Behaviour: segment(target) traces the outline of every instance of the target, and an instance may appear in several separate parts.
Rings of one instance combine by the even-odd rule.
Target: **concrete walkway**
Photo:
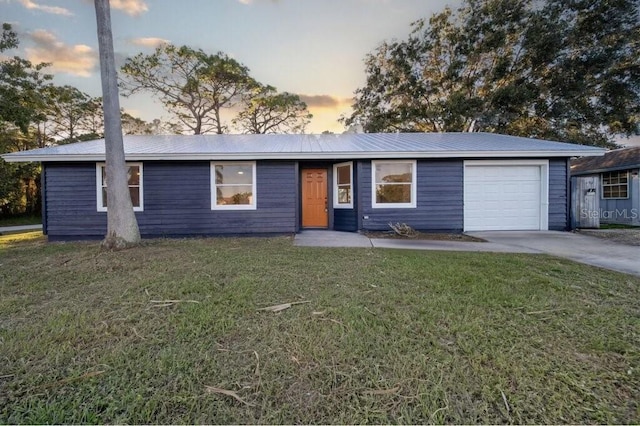
[[[30,225],[14,226],[0,227],[0,235],[3,235],[17,233],[35,231],[42,231],[42,225],[41,224],[37,225]]]
[[[521,253],[539,253],[539,251],[522,247],[518,248],[495,243],[486,243],[455,241],[425,240],[395,239],[384,239],[369,238],[362,234],[351,232],[345,232],[326,230],[305,230],[295,235],[294,242],[294,246],[327,247],[348,247],[379,248],[425,250],[458,251],[496,252]]]
[[[569,232],[545,231],[508,231],[472,232],[468,235],[486,240],[488,242],[469,242],[426,240],[382,239],[370,239],[363,234],[322,230],[306,230],[295,235],[294,245],[299,246],[332,247],[355,247],[453,251],[516,253],[544,253],[607,269],[640,276],[640,246],[632,246]]]
[[[362,234],[350,232],[343,232],[327,230],[305,230],[295,235],[294,242],[294,246],[327,247],[362,247],[371,248],[372,246],[370,239]]]
[[[423,250],[456,251],[485,252],[508,253],[539,253],[539,251],[534,250],[523,247],[516,247],[490,242],[449,241],[433,240],[415,240],[393,239],[371,239],[372,247],[379,248],[404,249]]]

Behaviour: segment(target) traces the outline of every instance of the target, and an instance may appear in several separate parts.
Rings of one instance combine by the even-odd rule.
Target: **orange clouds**
[[[110,4],[113,9],[120,10],[132,16],[138,16],[148,11],[148,7],[145,0],[110,0]]]
[[[311,122],[307,127],[307,131],[311,133],[320,133],[324,131],[330,131],[336,133],[340,133],[344,131],[344,126],[338,120],[341,116],[349,114],[351,110],[352,98],[347,98],[330,95],[317,95],[299,94],[298,96],[306,103],[309,110],[313,115]]]
[[[45,30],[36,30],[29,34],[30,38],[36,46],[25,49],[26,55],[29,60],[37,63],[41,62],[52,63],[51,69],[55,71],[63,72],[83,77],[89,77],[94,70],[98,62],[96,53],[91,47],[82,44],[76,45],[66,45],[62,41],[58,40],[54,34]]]
[[[335,109],[340,108],[344,108],[345,106],[349,106],[352,102],[352,98],[345,98],[337,97],[329,95],[313,95],[299,94],[300,99],[306,103],[309,109],[324,108]]]
[[[135,38],[129,39],[129,42],[134,45],[144,47],[151,48],[155,48],[163,44],[169,43],[169,40],[161,38],[155,37],[141,37],[139,38]]]
[[[66,16],[72,16],[73,14],[71,11],[65,8],[53,6],[48,6],[39,4],[32,0],[20,0],[20,2],[26,9],[33,10],[38,10],[47,13]]]

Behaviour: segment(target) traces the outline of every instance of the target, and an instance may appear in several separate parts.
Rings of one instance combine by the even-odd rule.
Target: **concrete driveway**
[[[350,247],[457,251],[519,253],[545,253],[587,264],[634,275],[640,276],[640,246],[627,245],[604,239],[569,232],[547,231],[507,231],[471,232],[466,234],[488,241],[486,242],[473,242],[395,239],[369,239],[364,235],[357,233],[320,230],[305,230],[295,235],[294,245],[299,246],[332,247]]]
[[[536,252],[545,253],[565,258],[582,263],[617,271],[640,276],[640,246],[626,245],[593,237],[568,232],[546,231],[486,231],[482,232],[470,232],[468,235],[484,239],[489,242],[520,250],[527,249]]]

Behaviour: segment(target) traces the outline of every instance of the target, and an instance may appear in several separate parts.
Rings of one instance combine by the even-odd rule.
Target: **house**
[[[638,174],[640,170],[640,147],[627,148],[612,150],[599,157],[586,157],[573,160],[571,164],[572,185],[574,194],[576,208],[574,214],[574,220],[577,227],[598,227],[599,223],[635,225],[640,226],[640,186]]]
[[[126,159],[129,166],[129,187],[142,237],[294,233],[304,228],[330,229],[343,231],[388,230],[388,222],[403,222],[419,230],[445,232],[484,230],[563,230],[570,228],[569,183],[569,158],[577,156],[602,155],[602,149],[571,144],[485,133],[398,133],[392,134],[127,136],[124,141]],[[9,162],[43,162],[43,227],[50,240],[102,238],[106,232],[106,181],[104,173],[104,139],[2,155]]]

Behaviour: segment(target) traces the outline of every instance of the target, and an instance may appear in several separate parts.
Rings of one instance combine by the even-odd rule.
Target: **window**
[[[372,161],[372,208],[416,208],[416,161]]]
[[[143,170],[142,163],[125,163],[128,167],[127,174],[129,191],[134,211],[143,211]],[[97,197],[97,210],[103,212],[107,212],[107,186],[108,182],[105,165],[104,163],[98,163],[96,167]]]
[[[212,210],[243,210],[256,209],[256,166],[255,162],[211,162]]]
[[[627,171],[619,172],[608,172],[602,174],[602,199],[624,199],[628,198],[629,180],[629,175]]]
[[[334,203],[334,208],[353,208],[353,188],[352,183],[353,179],[352,168],[353,170],[352,162],[336,164],[333,167],[334,191],[333,197]]]

